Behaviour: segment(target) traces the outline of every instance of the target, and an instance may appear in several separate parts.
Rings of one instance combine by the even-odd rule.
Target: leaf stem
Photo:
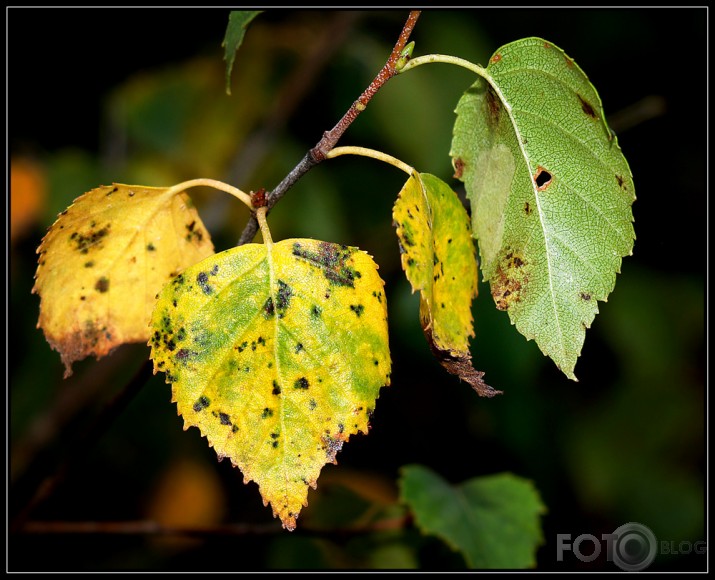
[[[425,64],[440,63],[451,64],[459,66],[471,71],[486,79],[490,78],[488,71],[484,68],[467,60],[449,55],[435,54],[431,54],[414,58],[408,61],[403,68],[399,70],[400,75],[412,69]]]
[[[343,155],[350,154],[368,157],[390,164],[411,176],[415,171],[415,169],[402,161],[383,152],[367,148],[355,146],[345,146],[332,149],[325,157],[331,159]]]
[[[266,246],[270,247],[274,244],[268,226],[266,219],[267,208],[265,206],[258,209],[255,213],[257,221],[260,227],[264,242]]]
[[[206,178],[199,178],[180,183],[170,187],[167,193],[178,193],[192,187],[204,186],[209,187],[223,191],[232,195],[241,201],[251,209],[253,208],[250,196],[239,189],[223,182],[217,180]]]

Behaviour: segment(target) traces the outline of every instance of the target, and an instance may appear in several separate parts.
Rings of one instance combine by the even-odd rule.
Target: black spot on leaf
[[[213,287],[208,284],[208,276],[206,272],[200,272],[197,276],[197,282],[201,288],[205,295],[211,295],[214,291]]]
[[[291,287],[287,284],[281,280],[278,280],[278,293],[276,299],[276,309],[278,312],[279,318],[283,318],[289,305],[291,298],[293,294]]]
[[[274,315],[275,309],[272,297],[269,296],[265,303],[263,307],[264,317],[267,319],[271,319]]]
[[[76,245],[76,250],[83,254],[87,254],[92,249],[102,247],[102,241],[109,233],[111,224],[108,224],[102,228],[97,230],[95,229],[91,230],[85,234],[77,232],[74,232],[70,237],[70,241]]]
[[[193,409],[195,412],[199,412],[206,408],[210,405],[210,400],[209,398],[205,396],[201,396],[193,405]]]
[[[97,281],[95,285],[95,290],[96,290],[101,293],[105,293],[108,291],[110,282],[108,278],[106,277],[102,277],[97,280]]]
[[[354,279],[359,276],[352,267],[346,264],[355,251],[346,246],[342,246],[326,242],[320,242],[317,253],[306,248],[300,243],[294,243],[292,253],[297,257],[307,261],[320,269],[325,277],[333,284],[340,286],[345,286],[354,287]]]

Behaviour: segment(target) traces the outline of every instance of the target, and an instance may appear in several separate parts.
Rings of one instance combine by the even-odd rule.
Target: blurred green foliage
[[[652,95],[664,104],[661,113],[617,133],[636,185],[634,256],[625,259],[613,295],[601,307],[576,368],[580,383],[571,382],[513,329],[482,283],[473,310],[477,335],[471,344],[475,365],[504,396],[485,401],[434,362],[418,324],[418,303],[401,272],[390,210],[405,178],[395,169],[370,160],[344,157],[321,164],[302,178],[269,217],[274,239],[304,235],[357,246],[373,255],[387,284],[394,383],[380,394],[369,435],[353,438],[338,456],[339,466],[326,466],[296,532],[205,536],[187,543],[140,534],[15,534],[9,539],[9,570],[227,570],[349,568],[460,569],[462,557],[410,526],[367,533],[354,531],[355,525],[405,517],[395,490],[400,467],[412,463],[424,464],[452,483],[506,470],[533,482],[548,510],[537,564],[540,570],[617,570],[605,557],[584,565],[571,554],[556,562],[556,534],[609,533],[630,520],[649,526],[660,540],[692,541],[705,539],[705,412],[706,132],[706,105],[706,9],[639,9],[426,10],[414,30],[415,54],[447,53],[484,64],[498,46],[524,36],[541,36],[563,48],[581,66],[600,93],[608,117]],[[112,181],[162,186],[197,177],[225,179],[246,191],[274,187],[349,107],[383,65],[407,15],[407,10],[358,13],[302,95],[285,82],[308,61],[319,40],[337,31],[342,15],[332,11],[268,10],[252,23],[234,65],[233,98],[225,95],[222,45],[229,9],[9,9],[8,13],[8,106],[10,161],[33,158],[46,183],[45,201],[29,229],[10,231],[8,281],[9,512],[16,516],[46,476],[77,451],[81,435],[149,355],[145,345],[122,347],[105,360],[76,363],[74,377],[62,381],[62,365],[36,328],[39,299],[30,293],[40,238],[59,212],[86,190]],[[221,488],[214,524],[275,525],[254,484],[243,485],[240,472],[217,458],[195,429],[184,432],[163,377],[154,377],[74,467],[52,495],[31,513],[31,521],[134,521],[149,518],[164,475],[180,460],[211,467]],[[448,153],[456,101],[472,81],[468,72],[443,65],[421,68],[387,83],[339,143],[377,148],[454,184]],[[219,251],[235,245],[249,213],[225,194],[199,191],[192,195]],[[649,570],[705,569],[704,555],[659,556]],[[279,94],[299,101],[263,142],[257,138],[279,109]],[[342,471],[374,475],[360,488],[329,479]],[[11,189],[13,209],[32,193]],[[676,70],[687,87],[663,73]]]

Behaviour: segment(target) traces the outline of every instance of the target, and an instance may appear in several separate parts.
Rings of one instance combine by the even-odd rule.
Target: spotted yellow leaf
[[[293,239],[267,244],[248,244],[219,253],[187,269],[163,289],[152,318],[153,332],[150,342],[155,371],[164,371],[185,427],[197,426],[221,459],[227,456],[243,473],[245,482],[256,481],[265,504],[269,502],[286,529],[294,530],[299,512],[307,503],[308,487],[314,486],[324,464],[335,461],[336,455],[350,435],[366,431],[380,388],[390,382],[386,302],[381,278],[371,257],[358,249],[309,239]]]
[[[149,323],[158,292],[174,276],[188,266],[214,253],[213,244],[188,196],[169,189],[115,184],[94,189],[81,196],[59,216],[44,238],[38,250],[40,257],[33,291],[41,296],[39,323],[50,345],[61,354],[66,376],[70,376],[72,363],[92,354],[99,359],[120,344],[147,341],[150,335]]]
[[[448,371],[466,381],[482,396],[492,396],[500,392],[483,383],[483,373],[472,368],[469,339],[474,336],[471,309],[472,300],[477,294],[477,264],[469,217],[460,200],[447,184],[433,175],[414,172],[401,191],[392,211],[400,246],[402,266],[414,292],[420,291],[420,315],[422,327],[433,353]]]

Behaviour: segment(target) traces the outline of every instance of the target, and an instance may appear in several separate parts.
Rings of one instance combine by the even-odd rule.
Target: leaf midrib
[[[553,283],[554,274],[553,276],[548,240],[546,234],[544,210],[541,205],[534,181],[531,177],[534,173],[527,153],[524,148],[522,137],[513,115],[511,106],[505,98],[500,88],[496,83],[490,73],[483,77],[495,91],[500,100],[504,105],[517,138],[517,142],[523,158],[526,163],[528,168],[531,186],[537,208],[546,251],[547,270],[549,286],[549,291],[551,295],[551,304],[554,314],[555,322],[559,337],[559,343],[561,347],[561,357],[565,357],[566,350],[563,337],[563,331],[560,323],[558,310],[556,306],[556,298]]]

